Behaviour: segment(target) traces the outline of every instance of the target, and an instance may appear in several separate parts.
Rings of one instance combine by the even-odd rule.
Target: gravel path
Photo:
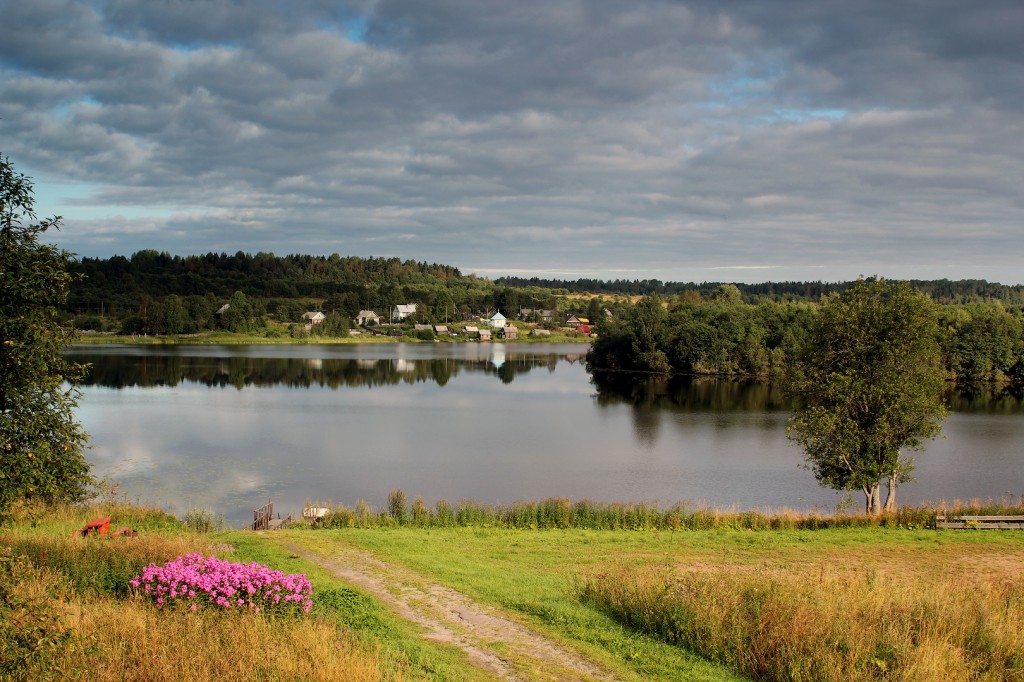
[[[565,681],[609,681],[618,679],[577,653],[526,627],[497,608],[484,605],[453,589],[440,585],[409,569],[384,562],[365,551],[343,544],[333,546],[331,556],[324,556],[290,542],[285,546],[288,550],[331,571],[341,578],[371,593],[388,605],[400,616],[426,629],[425,637],[455,646],[463,650],[474,664],[495,674],[499,679],[514,681],[552,680]]]

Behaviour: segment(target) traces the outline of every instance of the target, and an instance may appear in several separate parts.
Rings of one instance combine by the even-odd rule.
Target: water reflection
[[[462,372],[492,375],[505,384],[510,384],[519,376],[538,368],[553,372],[558,362],[581,363],[585,356],[578,346],[570,346],[576,353],[556,352],[551,345],[522,346],[513,350],[501,344],[447,346],[440,357],[422,357],[422,350],[407,356],[405,347],[394,346],[391,354],[379,352],[363,358],[360,353],[349,353],[350,357],[321,357],[308,354],[324,348],[297,347],[290,353],[251,354],[253,347],[188,347],[171,349],[123,346],[97,348],[73,347],[69,353],[75,361],[91,365],[82,385],[118,388],[135,387],[177,386],[183,383],[193,383],[213,387],[262,387],[285,386],[293,388],[325,387],[336,389],[343,387],[368,387],[427,382],[443,387]]]
[[[398,487],[429,502],[473,498],[496,503],[556,496],[613,501],[703,502],[744,507],[779,506],[833,508],[839,496],[816,485],[811,473],[801,468],[802,454],[784,438],[788,407],[778,386],[717,381],[592,381],[583,365],[585,347],[568,344],[505,345],[437,343],[376,346],[76,347],[68,351],[76,361],[93,363],[78,413],[91,437],[89,457],[98,475],[121,483],[124,490],[179,512],[198,505],[221,513],[238,526],[270,496],[278,508],[298,512],[307,498],[384,505],[388,490]],[[1020,467],[1024,456],[1024,410],[1011,397],[950,396],[957,411],[944,424],[945,439],[931,442],[918,458],[917,482],[900,491],[905,503],[948,497],[995,496],[1024,490]]]
[[[665,378],[649,377],[638,379],[634,376],[623,374],[593,376],[592,381],[597,390],[597,405],[605,407],[629,404],[639,411],[655,410],[709,412],[725,415],[733,413],[789,411],[792,406],[780,385],[763,382],[748,382],[706,378],[681,377]],[[947,407],[953,412],[1016,415],[1024,414],[1024,399],[1006,385],[986,385],[971,387],[951,387],[946,396]]]

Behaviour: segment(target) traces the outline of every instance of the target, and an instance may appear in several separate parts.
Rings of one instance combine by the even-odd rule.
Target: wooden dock
[[[275,530],[281,528],[292,520],[290,513],[286,518],[282,519],[279,512],[276,518],[274,517],[273,504],[270,499],[266,504],[254,510],[254,520],[251,526],[251,530]]]
[[[936,528],[949,529],[1024,529],[1024,516],[1020,515],[989,515],[985,516],[977,515],[936,515]]]

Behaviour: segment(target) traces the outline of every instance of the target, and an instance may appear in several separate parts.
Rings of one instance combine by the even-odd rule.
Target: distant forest
[[[630,345],[641,328],[650,327],[646,333],[665,337],[673,372],[695,375],[770,377],[781,372],[805,333],[822,296],[844,290],[850,283],[788,282],[753,284],[679,283],[650,280],[554,280],[505,277],[495,280],[464,274],[453,266],[391,258],[224,253],[182,257],[150,250],[106,259],[83,259],[72,265],[78,279],[63,314],[78,329],[136,334],[184,334],[218,329],[266,336],[303,335],[303,312],[322,311],[328,318],[312,330],[313,334],[345,336],[360,310],[373,310],[387,321],[389,311],[398,304],[416,303],[417,312],[406,324],[468,321],[500,310],[507,318],[560,328],[569,314],[585,317],[595,330]],[[910,281],[911,285],[943,305],[943,344],[951,374],[966,381],[1024,380],[1024,288],[977,280]],[[610,343],[598,348],[594,360],[626,369],[641,369],[608,354]],[[638,323],[653,314],[658,322],[652,326]]]
[[[540,288],[576,293],[643,295],[657,295],[666,296],[697,292],[706,297],[714,293],[723,282],[686,283],[678,282],[662,282],[656,279],[635,280],[603,280],[582,278],[574,280],[508,277],[495,279],[495,285],[502,286]],[[928,295],[935,301],[943,304],[972,303],[999,301],[1005,306],[1024,307],[1024,285],[1005,285],[984,280],[907,280],[912,287]],[[844,291],[851,282],[815,282],[769,282],[754,284],[735,284],[747,302],[757,302],[762,300],[785,301],[819,301],[823,295]]]

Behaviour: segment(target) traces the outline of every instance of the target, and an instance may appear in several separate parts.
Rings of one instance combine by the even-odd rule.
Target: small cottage
[[[507,325],[502,328],[500,332],[503,339],[518,339],[518,330],[515,326],[511,325]]]
[[[355,324],[359,326],[376,325],[380,325],[380,318],[373,310],[360,310],[355,320]]]
[[[302,315],[302,319],[309,325],[315,325],[320,323],[324,321],[326,317],[322,312],[318,311],[310,311],[312,312],[307,312]]]
[[[488,321],[491,327],[495,329],[501,329],[506,326],[507,322],[507,318],[499,312],[497,312],[492,316],[490,317]]]
[[[417,304],[413,303],[411,304],[400,304],[395,306],[392,311],[392,321],[400,321],[405,319],[410,316],[415,315],[417,311]]]

